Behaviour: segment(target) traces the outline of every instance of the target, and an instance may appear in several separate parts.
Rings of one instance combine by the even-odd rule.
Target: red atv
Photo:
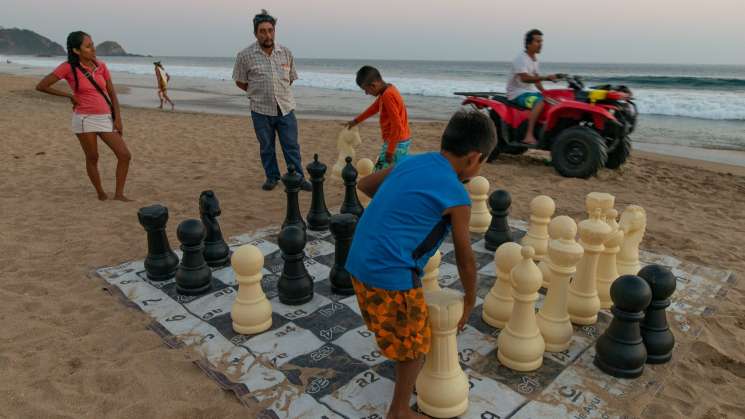
[[[487,160],[492,162],[499,153],[521,154],[530,149],[551,150],[552,165],[562,176],[586,178],[592,176],[602,167],[616,169],[625,162],[631,151],[631,142],[629,135],[636,128],[637,110],[630,90],[624,86],[595,86],[586,91],[581,79],[576,76],[561,75],[568,83],[569,88],[543,91],[545,105],[533,131],[538,144],[528,145],[521,142],[525,135],[531,111],[507,99],[506,94],[493,92],[455,92],[456,95],[467,96],[463,104],[470,104],[487,111],[495,124],[499,143]]]

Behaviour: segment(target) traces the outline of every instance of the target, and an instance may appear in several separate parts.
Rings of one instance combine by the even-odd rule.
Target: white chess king
[[[262,269],[264,262],[264,256],[256,246],[246,244],[238,248],[231,257],[231,264],[236,276],[236,280],[239,284],[237,296],[231,310],[232,325],[235,332],[242,334],[257,334],[270,328],[272,323],[272,308],[261,287]]]

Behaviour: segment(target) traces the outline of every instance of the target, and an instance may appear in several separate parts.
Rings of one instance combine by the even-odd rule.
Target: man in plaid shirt
[[[281,179],[275,152],[275,134],[279,136],[280,145],[287,165],[293,165],[298,173],[303,174],[298,137],[297,121],[294,113],[295,103],[291,88],[292,82],[298,78],[292,54],[289,49],[274,42],[276,19],[263,10],[253,20],[254,33],[257,41],[237,54],[233,74],[233,78],[237,86],[246,92],[250,101],[252,121],[260,147],[261,160],[266,174],[266,180],[261,188],[265,190],[273,190]],[[304,191],[312,190],[311,184],[304,178],[301,186]]]

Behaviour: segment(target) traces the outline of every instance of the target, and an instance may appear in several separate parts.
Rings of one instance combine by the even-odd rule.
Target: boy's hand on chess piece
[[[345,129],[350,129],[357,125],[358,124],[355,120],[351,120],[347,122],[343,125],[347,128]]]
[[[475,296],[468,296],[468,295],[464,297],[464,305],[463,314],[458,324],[458,332],[463,331],[467,323],[471,313],[475,305]]]

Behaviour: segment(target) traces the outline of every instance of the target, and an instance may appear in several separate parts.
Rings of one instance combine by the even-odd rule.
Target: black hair
[[[380,73],[376,68],[371,66],[365,65],[359,69],[356,75],[356,82],[359,87],[362,87],[371,83],[375,81],[382,80],[382,77]]]
[[[75,49],[80,49],[85,37],[89,37],[89,35],[82,31],[74,31],[69,34],[66,41],[68,59],[67,60],[71,67],[75,82],[75,89],[77,92],[79,86],[77,70],[80,66],[80,56],[73,51]]]
[[[525,46],[526,50],[527,48],[533,41],[535,37],[539,35],[542,36],[543,34],[540,30],[536,29],[532,29],[525,34]]]
[[[482,161],[488,157],[496,145],[496,130],[494,124],[491,119],[478,110],[471,110],[461,109],[452,116],[443,133],[441,141],[441,150],[449,152],[457,156],[464,156],[473,151],[480,152]]]
[[[262,9],[260,13],[254,16],[253,22],[254,34],[256,34],[258,30],[259,25],[264,22],[270,22],[274,28],[276,25],[277,19],[269,14],[267,10]]]

